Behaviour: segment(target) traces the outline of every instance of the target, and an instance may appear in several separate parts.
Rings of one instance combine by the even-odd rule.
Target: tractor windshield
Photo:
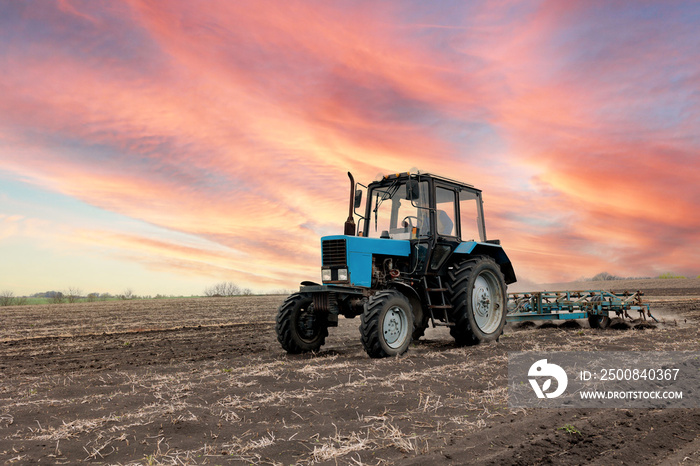
[[[411,199],[407,198],[406,184],[402,182],[396,182],[391,185],[373,188],[368,198],[368,202],[371,202],[371,214],[368,237],[387,237],[393,239],[407,239],[430,236],[430,225],[428,203],[428,182],[419,182],[419,197]]]

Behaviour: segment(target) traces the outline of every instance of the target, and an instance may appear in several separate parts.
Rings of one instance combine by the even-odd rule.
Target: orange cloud
[[[136,0],[107,7],[89,2],[62,2],[39,11],[24,9],[4,31],[15,40],[1,54],[7,65],[0,79],[0,157],[2,169],[30,182],[113,212],[210,241],[223,249],[195,248],[119,230],[101,237],[121,254],[160,270],[170,268],[201,274],[233,274],[237,279],[272,284],[307,278],[319,266],[318,236],[341,231],[347,199],[347,171],[352,170],[360,181],[371,181],[378,172],[403,171],[413,167],[465,180],[486,190],[487,230],[511,251],[518,274],[540,281],[576,278],[605,270],[632,275],[653,274],[659,267],[691,271],[700,258],[694,250],[682,255],[676,245],[697,241],[698,142],[698,48],[686,40],[695,29],[683,20],[682,9],[665,11],[660,28],[625,6],[567,2],[505,2],[430,8],[391,1],[346,7],[330,3],[209,2],[206,7],[179,0],[162,5]],[[46,35],[28,34],[41,28]]]

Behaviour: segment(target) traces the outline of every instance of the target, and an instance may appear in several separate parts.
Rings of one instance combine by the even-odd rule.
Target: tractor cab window
[[[428,198],[429,187],[427,182],[419,182],[419,197],[411,199],[407,198],[406,183],[396,183],[388,186],[373,188],[368,201],[372,203],[371,208],[371,217],[369,221],[370,226],[368,237],[387,237],[393,239],[409,239],[417,237],[430,236],[430,220]]]
[[[457,236],[456,227],[456,198],[455,191],[439,187],[436,188],[437,228],[438,235],[443,236]]]
[[[480,213],[481,211],[480,207],[481,205],[480,198],[473,192],[462,190],[459,195],[460,204],[461,232],[461,241],[485,241],[485,233],[483,230],[483,224]]]

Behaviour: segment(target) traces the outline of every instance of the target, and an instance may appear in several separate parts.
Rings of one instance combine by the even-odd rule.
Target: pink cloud
[[[404,3],[390,2],[343,8],[331,3],[210,2],[205,8],[190,2],[169,2],[167,6],[134,0],[125,5],[104,8],[91,3],[65,2],[43,13],[23,11],[23,19],[46,24],[50,36],[3,52],[7,70],[0,78],[0,137],[6,148],[0,150],[4,170],[96,206],[173,230],[206,238],[255,259],[246,262],[223,254],[244,280],[246,267],[276,286],[291,276],[300,277],[319,265],[318,235],[342,229],[347,193],[346,170],[367,182],[379,172],[402,171],[414,167],[459,178],[485,189],[488,231],[504,240],[520,274],[541,281],[592,275],[603,270],[638,275],[651,274],[660,266],[691,270],[700,258],[692,251],[681,254],[674,245],[696,241],[699,167],[697,161],[698,98],[687,90],[697,88],[700,75],[696,49],[678,43],[690,29],[673,11],[664,18],[678,29],[657,27],[641,21],[627,8],[585,2],[489,3],[449,11],[408,11]],[[217,274],[228,267],[212,252],[116,234],[107,236],[122,251],[146,250],[151,266]],[[99,48],[85,39],[100,37]]]

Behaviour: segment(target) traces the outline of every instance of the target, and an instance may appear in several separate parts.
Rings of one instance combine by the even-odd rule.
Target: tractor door
[[[412,240],[412,251],[416,251],[413,258],[413,271],[420,275],[434,275],[439,273],[454,249],[459,243],[458,193],[457,188],[447,185],[436,183],[431,186],[432,191],[431,201],[430,205],[426,196],[423,206],[418,209],[418,214],[421,218],[421,224],[429,227],[429,229],[424,228],[423,234]]]
[[[451,186],[442,186],[437,184],[435,188],[435,208],[434,212],[435,238],[435,244],[433,248],[426,274],[438,274],[459,243],[458,189]]]

